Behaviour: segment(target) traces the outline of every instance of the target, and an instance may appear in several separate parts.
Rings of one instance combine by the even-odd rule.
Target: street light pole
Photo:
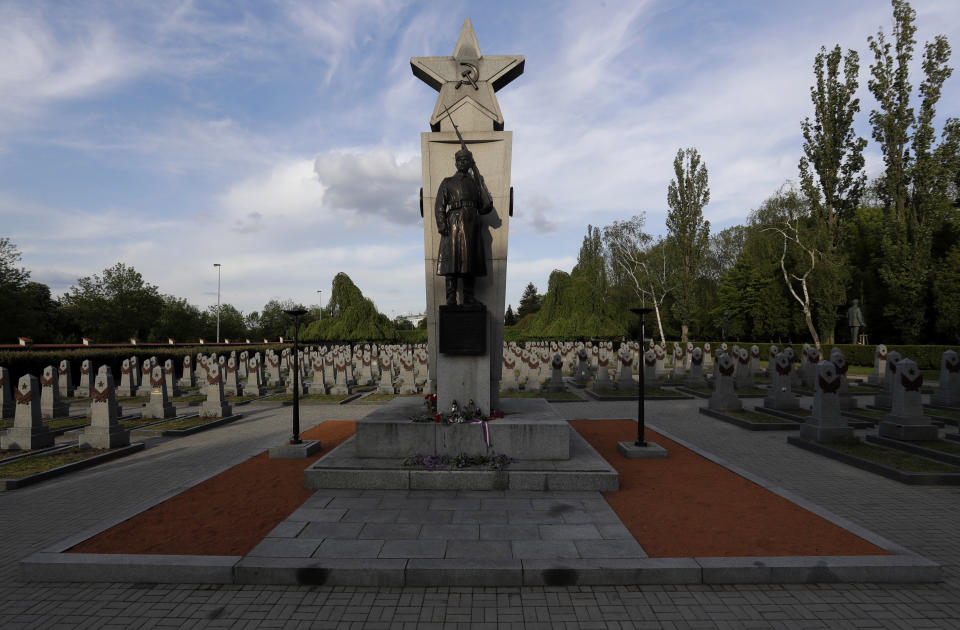
[[[283,311],[294,318],[293,378],[293,433],[289,443],[293,445],[301,444],[299,418],[299,374],[298,351],[298,336],[299,318],[308,311],[301,309]]]
[[[319,317],[322,321],[322,290],[317,290],[317,293],[320,294],[319,304],[320,308],[319,310],[320,312]]]
[[[638,407],[638,437],[635,445],[639,447],[646,447],[645,434],[645,387],[644,376],[645,364],[643,352],[644,338],[644,316],[654,310],[649,308],[630,308],[631,311],[639,316],[640,322],[640,344],[639,371],[638,384],[639,388]]]
[[[220,339],[220,299],[221,277],[221,263],[214,263],[214,267],[216,267],[218,271],[218,279],[217,302],[217,319],[216,340],[219,345]]]

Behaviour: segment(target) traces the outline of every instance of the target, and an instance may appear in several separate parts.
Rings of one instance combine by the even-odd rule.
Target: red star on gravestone
[[[446,110],[454,111],[461,106],[471,104],[492,120],[494,130],[504,130],[504,121],[494,93],[522,74],[525,60],[521,55],[484,56],[481,51],[469,17],[464,23],[452,56],[436,57],[413,57],[410,61],[413,74],[440,93],[430,121],[431,130],[440,131],[440,120],[446,116]]]

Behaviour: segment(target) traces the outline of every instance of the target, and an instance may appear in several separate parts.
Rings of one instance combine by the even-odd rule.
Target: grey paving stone
[[[488,524],[506,524],[508,521],[507,511],[486,511],[478,510],[472,511],[456,510],[452,517],[452,523],[474,523],[487,525]]]
[[[426,510],[405,510],[401,509],[397,516],[396,523],[452,523],[453,511],[449,510],[443,510],[434,512]]]
[[[311,522],[306,524],[300,535],[301,538],[323,538],[346,539],[356,538],[363,526],[363,523],[355,522]]]
[[[642,547],[633,540],[603,540],[591,539],[589,540],[573,540],[581,557],[586,558],[636,558],[647,557]]]
[[[625,539],[634,540],[633,534],[621,523],[603,523],[596,526],[602,538],[607,539]]]
[[[525,524],[503,525],[494,524],[481,526],[479,530],[480,540],[500,540],[523,539],[531,540],[539,538],[539,526],[535,523],[523,523]]]
[[[448,540],[460,539],[465,540],[475,540],[479,539],[479,527],[477,524],[465,523],[455,523],[447,524],[427,523],[422,525],[419,533],[418,538],[423,539]]]
[[[489,559],[513,559],[512,548],[509,541],[455,540],[447,540],[445,558],[456,558],[461,559],[466,558]]]
[[[461,496],[457,496],[453,498],[437,498],[430,501],[429,506],[429,510],[469,510],[473,511],[481,509],[481,499],[477,498],[470,498]]]
[[[315,552],[322,542],[322,538],[304,536],[297,538],[267,538],[260,543],[247,555],[257,557],[285,557],[308,558]]]
[[[384,544],[384,540],[368,540],[334,539],[328,538],[317,548],[313,555],[314,558],[377,558]]]
[[[418,537],[421,528],[421,524],[415,523],[366,523],[357,536],[358,539],[380,539],[384,540],[390,538],[414,539]]]
[[[291,521],[326,522],[334,522],[340,520],[347,510],[343,508],[339,509],[315,508],[305,508],[301,507],[294,511],[286,520]]]
[[[535,540],[511,540],[513,557],[521,560],[532,559],[580,558],[578,551],[572,540],[554,540],[546,541],[537,539]]]
[[[378,557],[383,558],[443,558],[445,553],[446,541],[438,540],[410,540],[394,539],[385,541]]]
[[[305,521],[283,521],[276,526],[266,537],[273,537],[292,538],[297,536],[307,524]]]
[[[539,526],[540,537],[544,540],[553,540],[600,539],[601,535],[596,526],[592,524],[545,524]]]
[[[352,508],[347,510],[346,514],[341,518],[341,522],[372,523],[370,522],[387,523],[391,523],[395,522],[400,512],[400,509],[366,508]]]

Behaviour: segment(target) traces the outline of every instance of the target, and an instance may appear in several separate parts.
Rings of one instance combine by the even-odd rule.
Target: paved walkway
[[[580,587],[401,588],[157,585],[143,584],[31,584],[19,582],[17,561],[35,551],[222,470],[283,440],[289,428],[289,410],[244,408],[245,418],[225,428],[178,439],[152,441],[144,452],[93,469],[20,490],[0,494],[0,628],[114,627],[385,628],[507,627],[528,628],[957,628],[960,614],[960,488],[909,487],[787,445],[783,434],[745,431],[696,413],[705,400],[648,402],[648,422],[944,565],[945,582],[931,585],[827,585]],[[636,414],[634,402],[556,404],[555,409],[566,418],[630,418]],[[370,406],[332,405],[300,408],[304,428],[324,419],[352,419],[369,413]]]

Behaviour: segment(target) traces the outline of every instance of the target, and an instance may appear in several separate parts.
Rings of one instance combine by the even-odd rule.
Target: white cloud
[[[421,172],[419,156],[404,159],[385,149],[374,149],[365,151],[338,151],[317,155],[314,164],[314,171],[325,189],[324,207],[328,210],[345,213],[354,217],[375,215],[393,222],[406,223],[419,206],[418,195]]]

